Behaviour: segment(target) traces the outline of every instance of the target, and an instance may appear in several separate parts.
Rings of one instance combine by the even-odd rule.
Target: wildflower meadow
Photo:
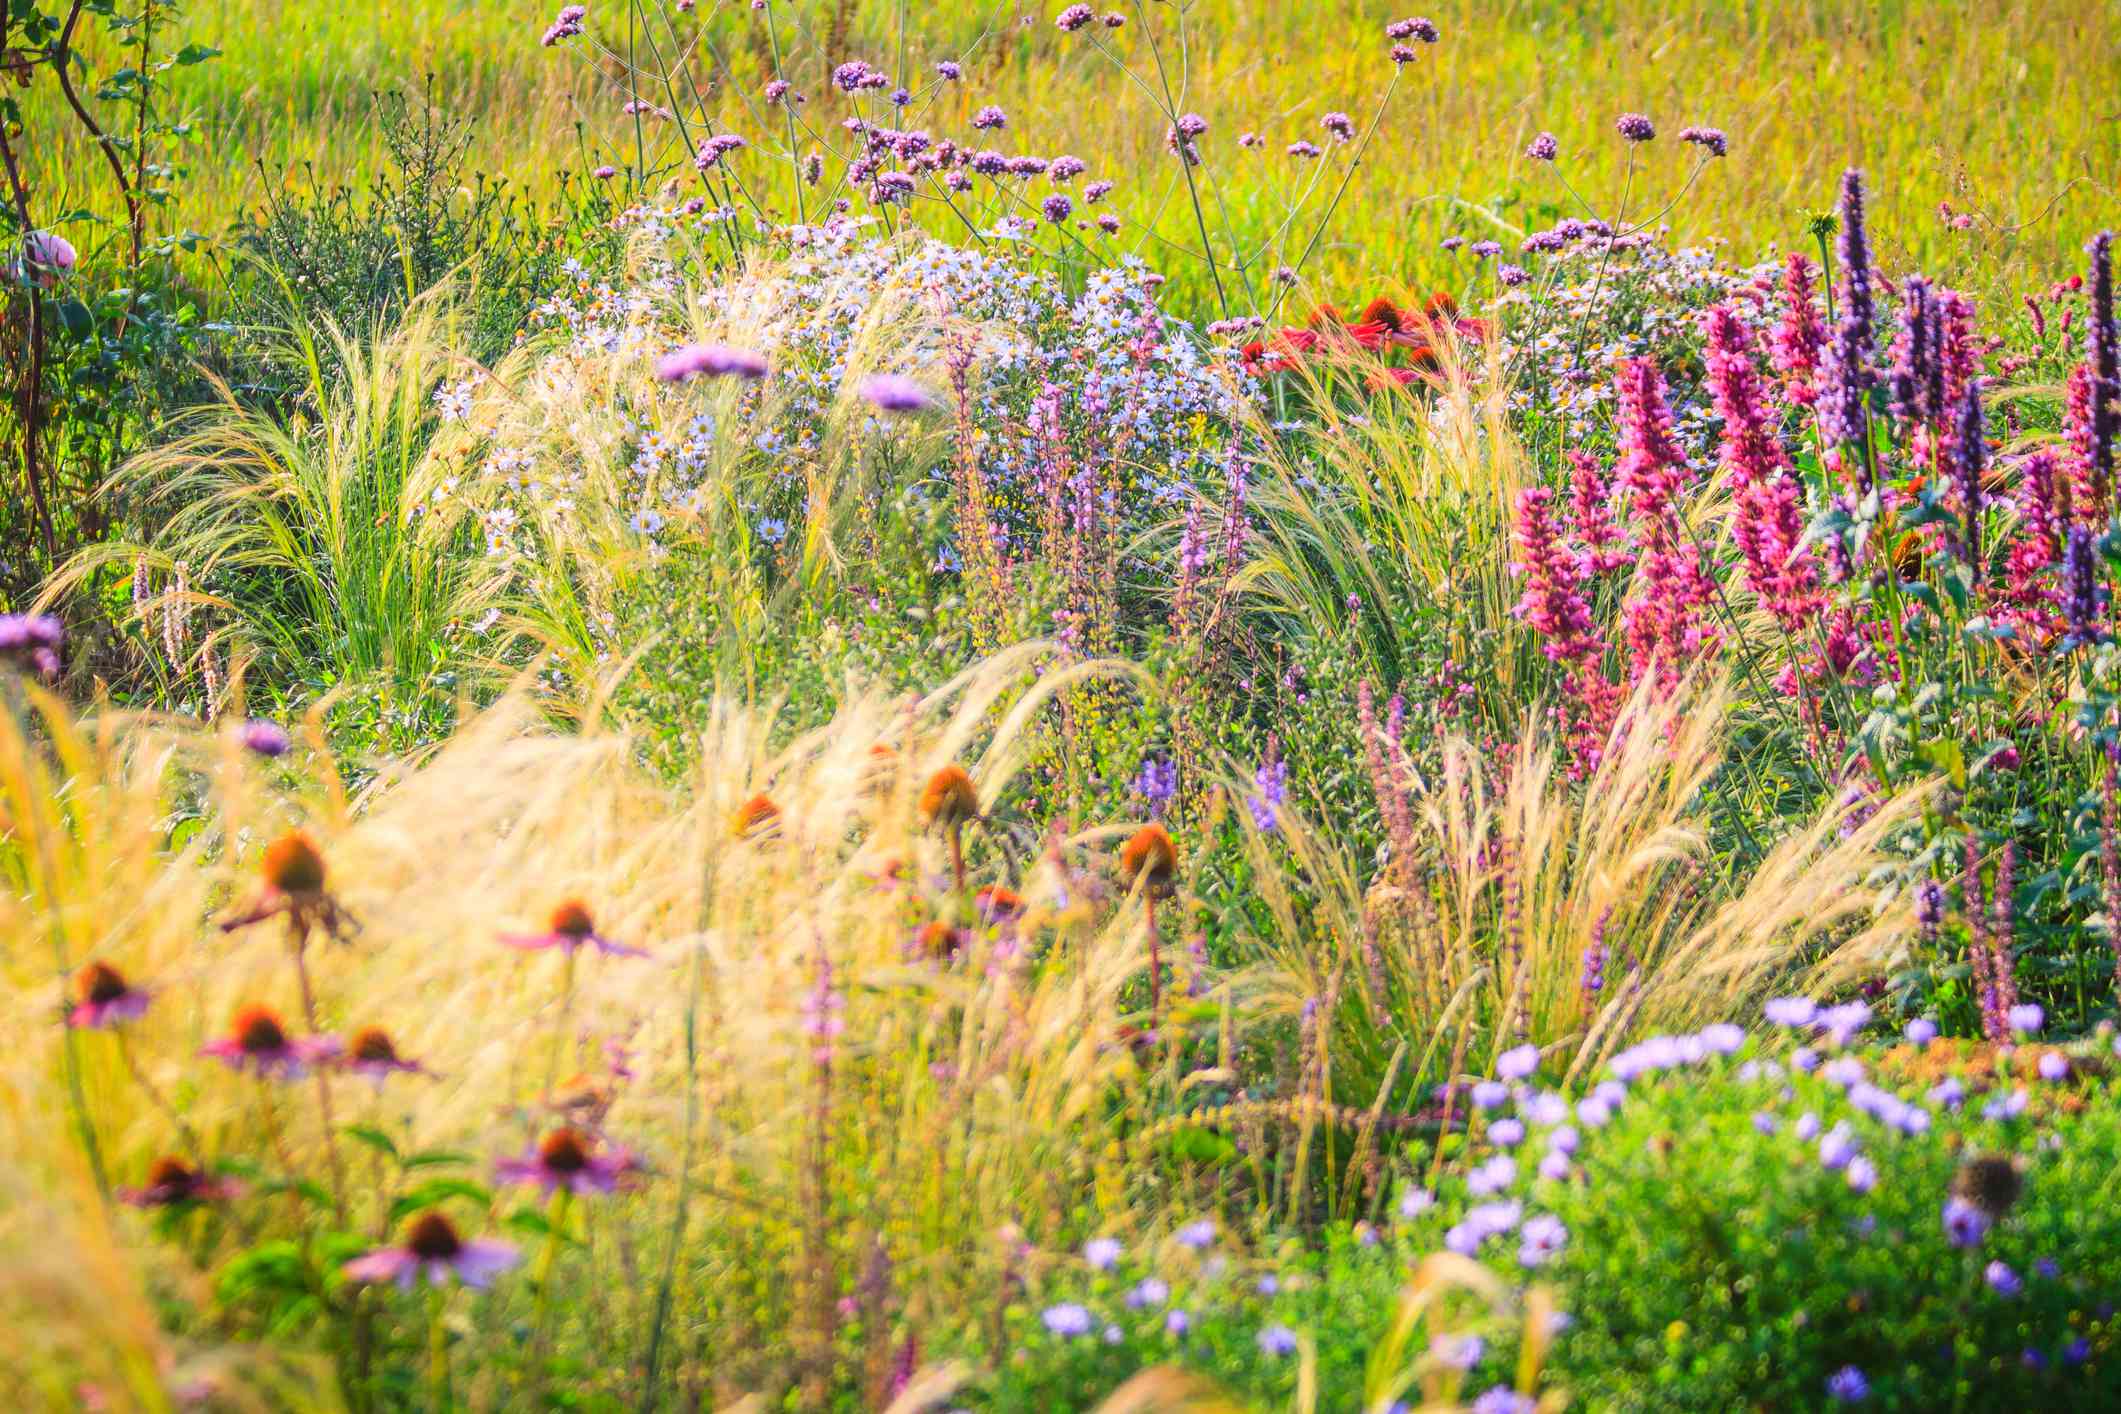
[[[243,0],[9,0],[0,25],[0,1308],[0,1410],[1048,1411],[2092,1410],[2121,1398],[2121,543],[2117,4],[1559,3],[1432,10],[1208,0],[651,0],[305,8]]]

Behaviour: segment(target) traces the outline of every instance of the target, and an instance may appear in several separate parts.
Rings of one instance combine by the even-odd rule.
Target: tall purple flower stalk
[[[1997,1012],[2004,1019],[2007,1033],[2008,1019],[2018,1004],[2013,953],[2015,938],[2015,880],[2016,852],[2014,842],[2005,841],[1996,863],[1992,923],[1989,936],[1991,974],[1995,991]]]
[[[1940,412],[1932,400],[1932,380],[1941,381],[1941,365],[1933,337],[1937,329],[1927,280],[1914,274],[1904,281],[1899,333],[1895,341],[1890,378],[1892,416],[1908,427],[1936,421]]]
[[[1987,932],[1988,905],[1979,869],[1978,842],[1970,835],[1965,844],[1962,878],[1962,912],[1968,930],[1968,955],[1985,1039],[1998,1044],[2009,1036],[2006,1012],[1998,1004],[1999,994]]]
[[[1654,666],[1660,687],[1675,687],[1684,667],[1714,650],[1717,639],[1703,612],[1711,597],[1710,582],[1695,548],[1686,540],[1681,525],[1681,497],[1688,467],[1674,436],[1661,376],[1649,358],[1630,358],[1618,374],[1622,437],[1614,487],[1629,494],[1641,546],[1635,585],[1622,609],[1633,678],[1637,681]]]
[[[1606,935],[1613,908],[1609,905],[1599,913],[1581,960],[1580,986],[1586,1008],[1594,1006],[1604,986],[1604,974],[1607,958]]]
[[[2121,334],[2117,334],[2112,271],[2112,232],[2100,232],[2090,243],[2090,309],[2086,337],[2086,366],[2090,399],[2086,474],[2102,513],[2110,503],[2117,427],[2121,427],[2121,346]]]
[[[1979,384],[1977,380],[1966,392],[1960,411],[1952,465],[1955,488],[1962,520],[1961,547],[1976,587],[1983,580],[1983,560],[1981,535],[1982,483],[1986,457],[1983,411]]]
[[[2103,772],[2100,827],[2100,854],[2103,901],[2102,908],[2106,921],[2107,941],[2115,962],[2113,982],[2117,994],[2121,994],[2121,772],[2110,747]]]
[[[2056,494],[2057,481],[2054,455],[2043,448],[2029,455],[2019,465],[2016,501],[2017,527],[2005,561],[2005,594],[2013,618],[2044,635],[2053,618],[2056,597],[2049,572],[2059,559],[2061,543],[2061,516]]]
[[[1817,575],[1810,555],[1801,550],[1805,524],[1801,501],[1803,491],[1780,441],[1778,412],[1769,401],[1754,359],[1750,335],[1733,309],[1721,305],[1705,315],[1707,380],[1722,424],[1721,466],[1733,492],[1733,533],[1745,562],[1751,588],[1787,631],[1798,631],[1818,607]]]
[[[1515,614],[1543,638],[1542,650],[1553,662],[1574,665],[1598,654],[1603,648],[1588,604],[1577,587],[1582,563],[1562,542],[1551,511],[1552,489],[1532,486],[1519,492],[1516,501],[1516,571],[1523,575],[1525,586],[1515,609]]]
[[[2100,643],[2105,636],[2100,626],[2096,564],[2091,530],[2081,524],[2071,526],[2065,548],[2063,576],[2065,618],[2069,629],[2061,646],[2066,650]]]
[[[1808,407],[1818,402],[1820,358],[1827,338],[1813,289],[1814,269],[1805,256],[1793,252],[1786,257],[1782,281],[1783,309],[1769,341],[1773,366],[1782,380],[1785,396],[1793,403]]]
[[[1841,217],[1838,254],[1842,265],[1841,310],[1828,353],[1826,391],[1820,406],[1822,428],[1830,442],[1857,448],[1861,456],[1867,448],[1868,426],[1867,398],[1877,379],[1874,366],[1875,312],[1871,260],[1865,225],[1862,174],[1853,168],[1844,173],[1840,205]],[[1867,461],[1861,474],[1867,490],[1869,477]]]
[[[1603,469],[1594,457],[1583,451],[1571,451],[1571,521],[1575,539],[1582,545],[1583,573],[1586,578],[1612,572],[1628,563],[1623,534],[1616,523],[1610,499],[1611,489]]]

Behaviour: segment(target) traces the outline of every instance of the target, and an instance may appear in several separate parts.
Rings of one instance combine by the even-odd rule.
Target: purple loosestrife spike
[[[2070,529],[2065,549],[2064,566],[2065,616],[2070,630],[2061,643],[2066,650],[2104,642],[2105,635],[2099,625],[2100,612],[2095,553],[2091,531],[2080,523]]]
[[[1851,168],[1843,175],[1839,253],[1842,266],[1842,308],[1829,350],[1826,393],[1821,405],[1822,429],[1831,442],[1865,451],[1868,434],[1868,395],[1877,380],[1873,360],[1875,317],[1870,254],[1864,222],[1864,203],[1861,173]],[[1866,461],[1860,473],[1867,491],[1870,472]]]
[[[2088,475],[2102,509],[2110,502],[2117,430],[2121,430],[2121,346],[2121,332],[2117,332],[2113,289],[2111,232],[2100,232],[2090,243],[2090,307],[2086,337],[2086,359],[2092,401],[2089,420]]]
[[[1827,338],[1813,291],[1813,268],[1802,254],[1792,253],[1786,257],[1782,282],[1783,308],[1770,340],[1773,364],[1782,381],[1785,396],[1798,405],[1811,406],[1818,400],[1820,359]]]
[[[1894,345],[1890,382],[1893,416],[1906,426],[1935,420],[1936,409],[1930,400],[1932,374],[1941,372],[1937,351],[1931,341],[1934,328],[1928,283],[1920,276],[1909,276],[1904,283],[1900,330]]]
[[[1969,959],[1985,1038],[1994,1043],[2001,1043],[2008,1038],[2008,1028],[1998,1001],[1997,985],[1992,966],[1993,959],[1987,935],[1988,902],[1979,869],[1978,841],[1970,835],[1965,843],[1961,907],[1968,931]]]
[[[1983,413],[1979,385],[1977,381],[1967,392],[1960,412],[1953,464],[1954,479],[1962,517],[1962,549],[1977,588],[1983,579],[1982,548],[1980,521],[1983,497],[1982,481],[1986,454]]]
[[[1993,906],[1993,924],[1990,932],[1991,970],[1997,997],[1997,1009],[2008,1018],[2017,1011],[2018,1003],[2013,952],[2015,936],[2015,879],[2016,851],[2014,842],[2006,841],[2003,845],[1996,864]]]
[[[1550,509],[1554,493],[1547,487],[1531,487],[1517,493],[1515,522],[1516,570],[1524,576],[1525,586],[1513,612],[1543,638],[1542,651],[1555,663],[1576,664],[1603,651],[1590,608],[1578,589],[1579,558],[1562,543]]]
[[[2103,772],[2100,826],[2100,848],[2102,891],[2102,910],[2105,916],[2108,946],[2115,959],[2114,982],[2117,992],[2121,994],[2121,771],[2109,749]]]

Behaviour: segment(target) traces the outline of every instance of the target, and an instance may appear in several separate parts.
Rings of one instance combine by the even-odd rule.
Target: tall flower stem
[[[444,1412],[451,1408],[448,1336],[445,1322],[446,1304],[446,1289],[440,1285],[431,1285],[428,1296],[429,1318],[429,1378],[431,1390],[431,1409]]]
[[[146,1074],[124,1032],[121,1028],[115,1032],[114,1037],[121,1059],[131,1077],[150,1101],[172,1124],[195,1162],[203,1164],[203,1153],[195,1131]]]
[[[337,1142],[337,1133],[327,1067],[319,1063],[314,1069],[321,1121],[328,1161],[331,1171],[334,1214],[341,1228],[346,1226],[348,1213],[345,1196],[346,1187],[343,1166]],[[307,924],[298,913],[290,912],[290,949],[298,979],[306,1024],[312,1036],[321,1034],[314,993],[306,963]]]

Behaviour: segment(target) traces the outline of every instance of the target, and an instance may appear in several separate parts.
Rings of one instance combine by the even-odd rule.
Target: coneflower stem
[[[429,1291],[429,1370],[432,1393],[432,1409],[446,1412],[451,1406],[448,1343],[445,1321],[446,1299],[445,1288],[434,1284]]]
[[[314,1069],[327,1157],[331,1172],[333,1204],[336,1220],[342,1229],[347,1225],[344,1172],[336,1139],[336,1132],[327,1067],[320,1064]],[[306,964],[305,945],[307,926],[298,913],[290,913],[290,945],[299,984],[306,1024],[312,1035],[321,1035],[314,995]]]
[[[132,1078],[155,1107],[169,1119],[195,1162],[203,1165],[204,1157],[195,1132],[148,1077],[131,1047],[122,1028],[113,1033],[121,1059]]]
[[[566,1046],[575,980],[576,948],[564,948],[563,973],[559,1014],[548,1064],[548,1070],[541,1094],[541,1101],[551,1104],[559,1078],[558,1072]]]
[[[531,1352],[533,1362],[543,1359],[552,1300],[552,1277],[568,1219],[572,1190],[563,1186],[556,1189],[546,1215],[548,1227],[547,1235],[533,1279],[536,1290]],[[542,1383],[543,1372],[533,1367],[533,1377]]]
[[[1150,1010],[1149,1031],[1153,1034],[1157,1026],[1160,1013],[1161,987],[1161,972],[1159,938],[1155,898],[1146,900],[1149,953]]]
[[[962,896],[966,886],[966,880],[962,842],[962,822],[951,824],[950,833],[951,854],[955,889]]]

